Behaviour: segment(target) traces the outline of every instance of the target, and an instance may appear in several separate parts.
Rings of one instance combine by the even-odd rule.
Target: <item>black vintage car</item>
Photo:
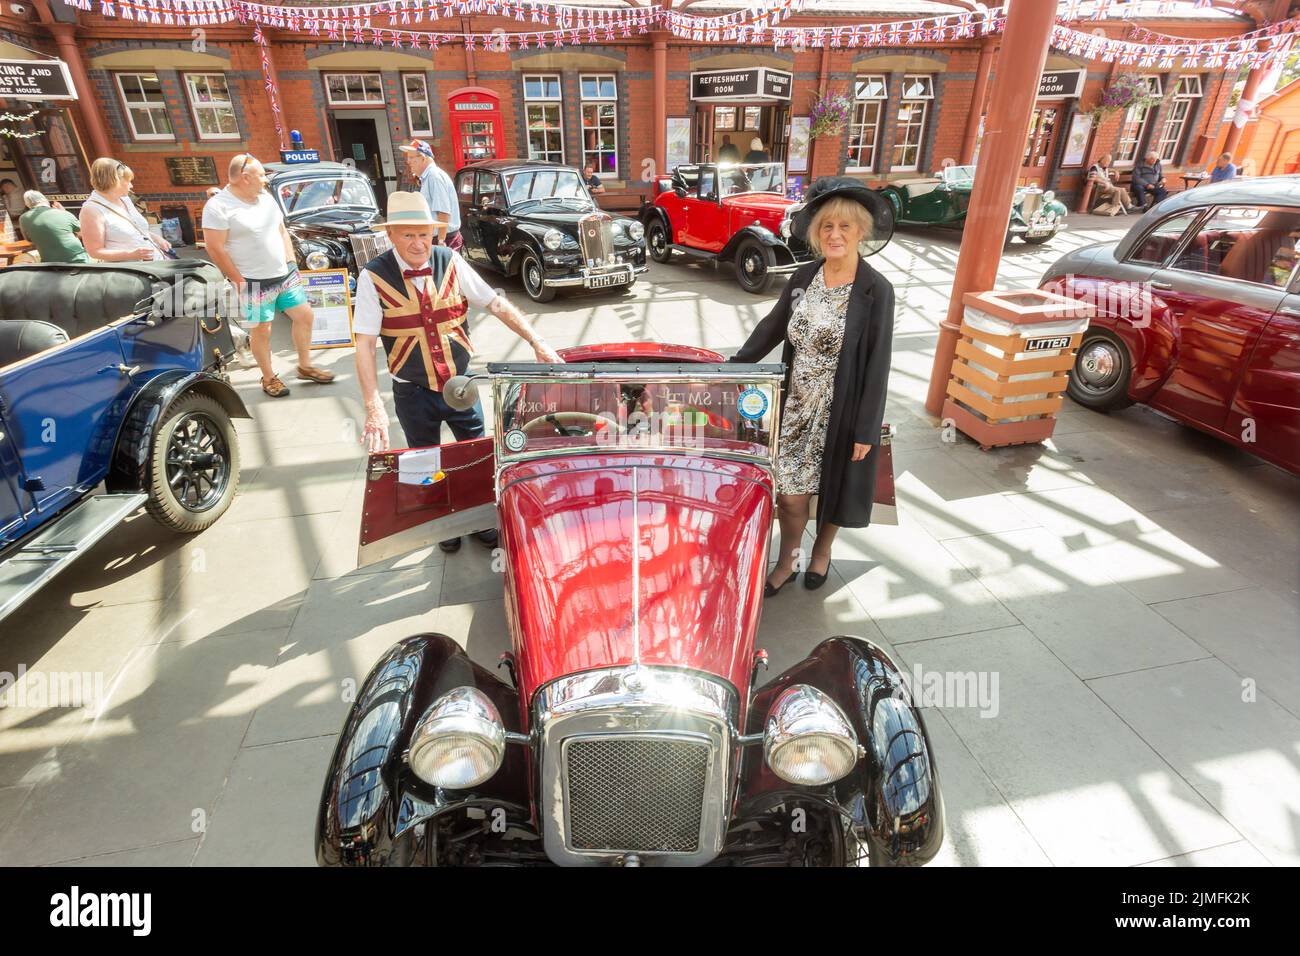
[[[600,289],[631,286],[647,266],[643,227],[637,220],[614,216],[598,208],[577,169],[554,163],[524,160],[494,160],[463,167],[455,177],[461,212],[462,254],[475,264],[488,266],[507,275],[519,275],[526,293],[536,302],[550,301],[560,288]]]
[[[372,227],[380,212],[368,176],[348,165],[331,161],[305,164],[267,164],[269,189],[281,207],[293,242],[299,268],[304,270],[347,269],[354,284],[358,268],[390,247],[385,233]]]

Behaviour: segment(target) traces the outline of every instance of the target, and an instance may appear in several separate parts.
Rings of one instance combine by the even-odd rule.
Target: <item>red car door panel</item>
[[[1300,475],[1300,293],[1285,296],[1282,305],[1269,321],[1256,343],[1244,371],[1225,426],[1225,432],[1235,441],[1264,458]]]
[[[716,252],[721,250],[729,236],[727,230],[727,212],[717,197],[718,186],[716,170],[710,166],[701,170],[695,194],[686,201],[692,207],[683,231],[685,244],[693,248]]]
[[[357,566],[361,567],[400,555],[458,535],[496,527],[493,438],[489,436],[440,446],[435,456],[432,449],[395,449],[368,456]]]

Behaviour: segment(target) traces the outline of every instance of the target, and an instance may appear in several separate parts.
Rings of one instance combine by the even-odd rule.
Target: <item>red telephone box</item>
[[[448,98],[448,103],[454,159],[457,169],[471,162],[502,158],[503,126],[498,95],[490,89],[479,87],[464,87],[452,92]]]

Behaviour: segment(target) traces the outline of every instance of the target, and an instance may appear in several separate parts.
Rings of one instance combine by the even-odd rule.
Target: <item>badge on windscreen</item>
[[[506,448],[509,452],[516,453],[521,451],[525,448],[527,441],[527,434],[521,429],[514,429],[507,432],[504,437],[504,443]]]
[[[743,390],[737,398],[737,410],[740,415],[747,420],[754,421],[760,419],[767,413],[769,406],[769,400],[765,392],[752,386]]]

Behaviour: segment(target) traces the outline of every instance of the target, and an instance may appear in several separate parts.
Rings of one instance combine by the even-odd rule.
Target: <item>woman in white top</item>
[[[108,157],[101,157],[92,164],[90,176],[94,190],[81,209],[79,218],[82,238],[87,251],[93,259],[110,262],[162,260],[171,245],[150,233],[148,223],[128,198],[134,176],[132,170],[123,163]]]

